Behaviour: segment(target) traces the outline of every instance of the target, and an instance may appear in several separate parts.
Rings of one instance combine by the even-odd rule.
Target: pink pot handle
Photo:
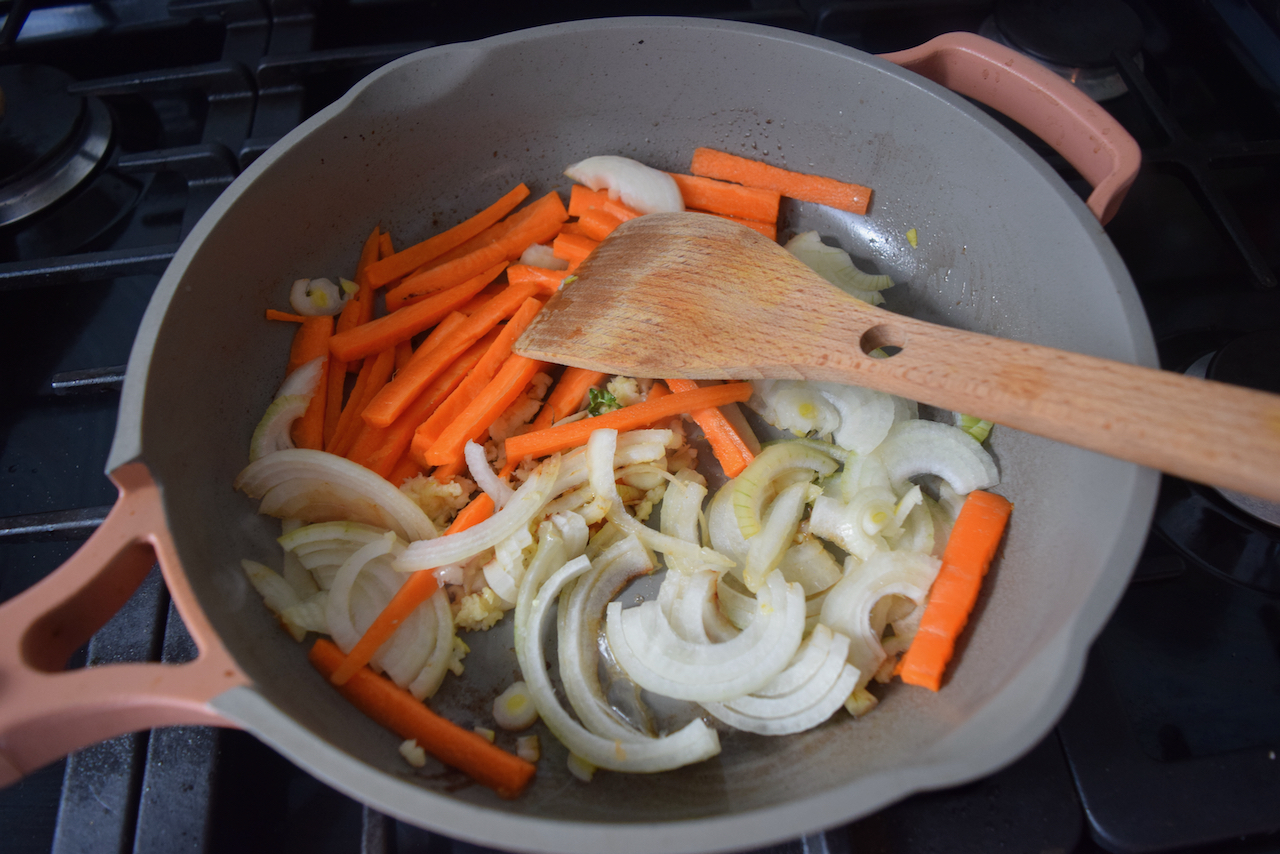
[[[197,605],[180,565],[166,523],[158,488],[143,463],[130,463],[110,473],[121,494],[105,521],[81,548],[51,575],[0,607],[0,786],[6,785],[72,751],[125,732],[176,724],[232,725],[207,706],[208,701],[224,691],[250,682],[221,644]],[[175,604],[200,652],[194,661],[181,664],[143,663],[115,664],[65,671],[67,659],[128,600],[157,559]]]
[[[1112,116],[1072,84],[1027,57],[997,43],[971,33],[960,32],[941,35],[917,47],[879,56],[995,109],[1021,124],[1059,152],[1094,188],[1086,204],[1104,226],[1115,213],[1136,176],[1141,162],[1141,152],[1136,142]]]

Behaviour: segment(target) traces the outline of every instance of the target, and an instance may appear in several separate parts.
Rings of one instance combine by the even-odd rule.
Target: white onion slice
[[[555,256],[553,248],[549,245],[539,244],[532,244],[524,250],[518,261],[519,264],[538,267],[553,270],[566,270],[569,262]]]
[[[411,543],[394,563],[398,571],[407,572],[431,569],[464,560],[494,546],[531,522],[539,513],[548,499],[559,470],[560,457],[552,456],[543,462],[538,468],[512,496],[502,510],[471,528],[434,539]]]
[[[732,564],[732,560],[709,549],[661,533],[641,523],[627,512],[615,486],[613,465],[618,433],[612,429],[601,429],[593,432],[586,445],[589,481],[598,496],[605,498],[610,503],[606,515],[613,523],[626,532],[634,535],[649,548],[665,554],[673,554],[684,560],[701,562],[713,565],[727,566]]]
[[[566,585],[590,569],[591,563],[584,557],[577,557],[561,567],[533,594],[535,578],[532,571],[526,575],[516,619],[517,655],[521,669],[537,704],[539,715],[548,728],[569,750],[572,756],[593,766],[622,772],[647,773],[669,770],[702,761],[719,753],[720,747],[717,734],[698,717],[671,735],[652,738],[638,734],[635,740],[605,738],[592,733],[579,723],[559,704],[546,669],[542,640],[542,626],[552,603]],[[525,613],[524,602],[530,602]]]
[[[316,450],[294,448],[269,454],[249,464],[236,478],[234,487],[261,501],[258,512],[312,522],[347,520],[362,522],[394,531],[406,540],[430,539],[436,536],[435,526],[418,505],[384,479],[363,466],[339,456]]]
[[[814,656],[807,650],[797,655],[797,659],[769,687],[775,689],[766,696],[763,692],[723,704],[704,704],[704,708],[718,719],[736,728],[764,735],[784,735],[805,731],[825,721],[841,707],[852,692],[859,677],[858,670],[844,661],[849,639],[819,624],[811,637],[820,653],[817,668],[812,667]],[[805,673],[792,675],[793,667],[804,667]],[[778,685],[785,682],[789,690],[777,690]]]
[[[917,552],[877,552],[860,565],[851,558],[844,578],[827,593],[821,612],[821,622],[850,638],[848,660],[860,673],[856,688],[864,687],[887,656],[880,640],[885,625],[873,623],[872,612],[882,598],[893,595],[906,597],[921,606],[940,567],[940,561],[931,555]]]
[[[613,656],[631,679],[643,688],[668,697],[699,702],[723,702],[762,688],[786,667],[800,644],[804,626],[805,601],[799,585],[788,585],[775,569],[757,595],[757,610],[749,625],[733,639],[723,643],[697,644],[681,639],[662,614],[657,602],[650,601],[624,611],[619,602],[610,602],[606,612],[606,633]]]
[[[824,278],[844,290],[873,304],[879,304],[884,301],[878,292],[892,286],[893,282],[890,276],[868,274],[858,269],[849,254],[842,249],[823,243],[817,230],[796,235],[784,245],[786,249]]]
[[[806,508],[810,485],[805,481],[784,488],[773,502],[766,521],[761,531],[747,541],[748,551],[741,579],[749,591],[755,592],[762,585],[765,577],[779,565],[786,551],[793,541]]]
[[[500,510],[515,492],[504,478],[499,477],[491,468],[485,455],[484,447],[469,439],[464,448],[464,457],[471,475],[477,486],[490,496],[494,503],[495,510]]]
[[[662,212],[679,212],[684,210],[683,197],[673,178],[666,173],[629,158],[610,155],[602,155],[587,158],[566,168],[563,174],[595,191],[607,189],[611,198],[619,201],[641,214]]]
[[[966,494],[976,489],[985,489],[995,485],[999,479],[997,467],[989,452],[971,436],[955,426],[933,421],[915,420],[894,425],[875,453],[884,463],[895,490],[901,492],[909,479],[924,474],[933,474],[948,482],[957,493]]]
[[[296,313],[306,316],[318,316],[335,315],[340,312],[353,292],[344,287],[340,287],[327,278],[304,279],[295,280],[290,291],[290,304]]]

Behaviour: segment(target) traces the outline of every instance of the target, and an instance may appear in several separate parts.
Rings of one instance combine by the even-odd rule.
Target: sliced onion
[[[839,446],[860,454],[870,453],[884,440],[895,421],[895,403],[893,397],[885,393],[860,387],[825,382],[817,384],[819,392],[839,413],[839,426],[831,435],[832,441]]]
[[[352,292],[344,287],[340,288],[327,278],[304,279],[295,280],[290,290],[290,304],[296,313],[306,316],[319,316],[336,315],[341,311]]]
[[[236,478],[234,486],[253,498],[261,499],[259,513],[314,522],[348,520],[362,522],[394,531],[406,540],[430,539],[436,536],[435,526],[418,505],[384,479],[363,466],[341,457],[321,451],[295,448],[269,454],[249,464]]]
[[[679,473],[668,486],[663,497],[659,521],[660,530],[663,534],[694,544],[701,544],[700,520],[702,503],[707,493],[706,485],[692,480],[692,475],[685,475],[686,470]],[[696,567],[673,553],[667,560],[668,568],[681,572],[692,572]]]
[[[679,212],[684,210],[683,197],[673,178],[666,173],[629,158],[611,155],[592,156],[563,170],[566,176],[594,190],[608,190],[611,199],[619,200],[641,214],[663,212]]]
[[[471,475],[477,486],[490,496],[494,503],[495,510],[500,510],[515,492],[504,478],[498,476],[491,468],[485,455],[484,447],[470,440],[465,444],[464,457]]]
[[[821,622],[850,638],[848,660],[860,673],[856,688],[864,687],[888,655],[880,643],[885,623],[872,620],[872,612],[881,599],[888,596],[904,596],[919,605],[924,603],[929,589],[940,567],[940,561],[931,555],[917,552],[877,552],[860,565],[851,559],[844,578],[827,593],[821,612]]]
[[[407,572],[431,569],[463,560],[494,546],[531,522],[539,513],[550,496],[551,487],[555,483],[560,464],[559,456],[552,456],[543,462],[534,473],[512,496],[503,509],[484,521],[468,529],[434,539],[411,543],[394,564],[398,571]]]
[[[351,611],[351,594],[358,575],[372,559],[390,553],[395,539],[389,532],[383,538],[360,547],[342,565],[329,591],[327,618],[330,634],[343,652],[349,652],[359,639],[360,632],[353,623]]]
[[[650,601],[624,611],[619,602],[611,602],[607,608],[606,635],[615,658],[631,679],[645,689],[668,697],[699,702],[725,702],[763,687],[786,667],[801,642],[804,625],[804,597],[799,585],[788,585],[775,569],[757,595],[757,610],[748,627],[730,641],[713,644],[697,644],[681,639],[663,616],[657,602]]]
[[[442,683],[453,660],[453,649],[456,636],[452,613],[447,592],[442,588],[437,590],[424,606],[434,609],[436,636],[429,655],[418,674],[407,688],[416,699],[423,700],[434,695]]]
[[[971,436],[957,427],[939,422],[916,420],[896,424],[875,453],[884,463],[891,480],[899,490],[909,479],[925,474],[935,475],[948,482],[957,493],[966,494],[976,489],[985,489],[995,485],[999,479],[997,467],[989,452]]]
[[[808,598],[828,589],[840,580],[842,574],[840,565],[817,537],[805,536],[800,542],[792,545],[786,550],[778,567],[787,581],[799,583]]]
[[[777,567],[794,539],[807,506],[810,484],[806,482],[800,482],[783,489],[772,504],[768,517],[762,529],[747,541],[748,547],[747,558],[743,567],[742,579],[747,589],[754,592],[762,585],[765,577]]]
[[[281,575],[263,564],[243,558],[241,565],[245,574],[268,608],[273,614],[280,616],[287,610],[300,604],[301,599]],[[292,626],[285,624],[296,641],[301,641],[305,636],[305,632],[300,633]]]
[[[516,620],[517,655],[521,669],[537,704],[539,715],[548,728],[569,750],[571,755],[588,765],[622,772],[645,773],[663,771],[702,761],[719,753],[720,747],[717,734],[698,717],[671,735],[652,738],[638,734],[634,740],[610,739],[593,734],[575,720],[559,704],[546,669],[542,640],[542,626],[552,603],[566,585],[590,569],[591,563],[584,557],[578,557],[565,564],[532,594],[536,578],[531,571],[522,585]]]
[[[558,617],[558,654],[561,679],[567,700],[587,730],[604,738],[633,739],[640,733],[619,718],[609,706],[599,682],[597,640],[605,606],[631,579],[653,571],[654,566],[647,551],[636,537],[629,536],[608,549],[592,562],[592,569],[567,587],[560,597]]]
[[[280,617],[295,638],[300,641],[299,633],[304,637],[307,632],[328,633],[326,615],[328,595],[327,591],[320,591],[281,612]]]
[[[796,235],[784,245],[786,249],[833,284],[873,304],[883,303],[883,298],[874,301],[864,294],[870,293],[878,298],[878,292],[894,285],[890,276],[864,273],[855,266],[850,255],[840,248],[824,244],[817,230]]]
[[[532,244],[524,250],[519,259],[518,264],[538,267],[553,270],[566,270],[569,262],[555,256],[553,248],[549,245],[539,244]]]
[[[626,532],[634,535],[649,548],[665,554],[673,554],[685,560],[699,561],[713,565],[729,566],[732,560],[709,549],[661,533],[642,524],[627,512],[615,486],[613,464],[617,439],[617,430],[603,429],[593,432],[586,446],[587,450],[589,481],[597,494],[609,501],[609,506],[606,515],[613,523]]]
[[[273,452],[294,448],[291,432],[293,423],[305,413],[324,373],[327,357],[322,356],[305,363],[290,373],[256,426],[251,438],[249,456],[251,462]]]

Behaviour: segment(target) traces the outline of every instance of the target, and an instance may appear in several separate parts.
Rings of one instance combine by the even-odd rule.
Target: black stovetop
[[[112,2],[0,1],[0,90],[38,64],[43,102],[92,148],[103,111],[114,120],[92,177],[51,209],[8,224],[9,208],[0,213],[0,602],[56,568],[103,516],[115,493],[102,473],[113,432],[119,387],[133,336],[159,275],[184,235],[222,189],[269,145],[377,66],[412,50],[548,22],[608,14],[686,14],[749,21],[811,33],[874,53],[905,48],[952,29],[1009,33],[1045,60],[1069,67],[1073,50],[1084,50],[1081,77],[1121,87],[1105,104],[1144,148],[1144,169],[1107,231],[1130,269],[1154,330],[1163,367],[1274,384],[1280,316],[1280,7],[1274,0],[1127,0],[1056,1],[1052,0],[708,0],[475,6],[410,0],[116,0]],[[1280,528],[1246,514],[1214,491],[1165,477],[1153,528],[1129,588],[1094,647],[1080,688],[1059,726],[1021,760],[982,781],[913,797],[850,825],[769,850],[880,852],[1280,851]],[[182,726],[126,736],[80,752],[0,792],[0,849],[13,852],[160,851],[464,852],[477,849],[386,818],[326,787],[244,733]],[[81,655],[88,662],[190,657],[190,643],[155,573]],[[0,136],[0,189],[54,164],[31,153],[38,140]],[[1061,157],[1028,139],[1082,196],[1087,188]],[[1086,13],[1076,23],[1058,17],[1065,6]]]

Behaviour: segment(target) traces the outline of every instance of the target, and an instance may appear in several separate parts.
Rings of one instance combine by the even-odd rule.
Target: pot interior
[[[363,238],[379,223],[404,247],[470,215],[522,180],[540,194],[569,191],[563,167],[590,154],[622,154],[670,171],[687,171],[693,148],[707,145],[791,168],[869,184],[876,193],[866,218],[786,201],[782,224],[787,234],[814,227],[852,253],[865,269],[894,276],[886,307],[945,324],[1123,360],[1153,363],[1152,347],[1127,274],[1096,221],[1057,176],[999,125],[962,100],[878,60],[814,39],[774,30],[701,21],[619,20],[558,26],[420,53],[395,63],[296,131],[247,170],[196,229],[163,282],[130,371],[131,383],[145,383],[138,412],[142,454],[163,488],[171,528],[201,607],[260,693],[305,732],[401,782],[386,810],[450,833],[509,847],[542,847],[505,820],[457,828],[451,805],[476,805],[503,815],[605,827],[676,822],[669,850],[691,846],[679,828],[692,821],[770,813],[772,839],[847,820],[915,789],[981,775],[1029,748],[1057,717],[1075,685],[1084,649],[1116,599],[1143,537],[1151,480],[1135,467],[997,426],[990,444],[1003,472],[999,491],[1016,502],[1009,533],[941,693],[891,684],[876,712],[856,722],[843,713],[811,733],[775,739],[722,731],[722,756],[697,766],[650,777],[599,773],[589,785],[568,776],[563,748],[544,730],[537,782],[526,797],[508,803],[450,773],[413,771],[396,753],[397,738],[357,714],[305,663],[305,650],[277,627],[238,568],[241,557],[279,566],[277,521],[256,516],[254,503],[230,488],[246,461],[250,434],[280,382],[293,325],[263,321],[264,308],[287,308],[288,284],[298,277],[351,276]],[[492,697],[518,675],[507,624],[488,633],[463,635],[472,648],[463,678],[450,678],[431,706],[463,726],[487,725]],[[303,749],[292,758],[325,776]]]

